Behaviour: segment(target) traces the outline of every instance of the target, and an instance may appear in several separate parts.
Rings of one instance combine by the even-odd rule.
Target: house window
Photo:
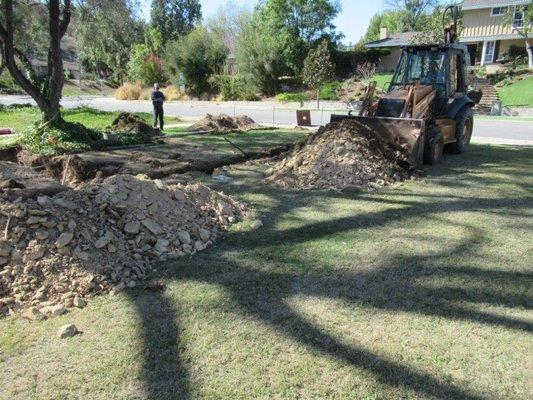
[[[504,16],[507,12],[508,11],[508,7],[494,7],[491,12],[491,16],[494,17]]]
[[[525,10],[520,9],[516,9],[514,13],[513,23],[513,27],[515,28],[519,28],[523,27],[524,11]]]

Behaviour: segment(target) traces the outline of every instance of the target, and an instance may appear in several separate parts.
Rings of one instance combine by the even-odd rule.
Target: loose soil
[[[385,142],[377,132],[372,131],[359,122],[352,120],[339,121],[322,128],[303,145],[298,147],[289,155],[272,166],[267,172],[266,181],[284,187],[290,187],[341,190],[349,188],[356,188],[375,189],[408,179],[412,173],[407,166],[408,156],[404,149]]]
[[[207,116],[193,125],[188,130],[191,132],[206,133],[225,134],[238,131],[247,131],[261,127],[255,121],[247,116],[243,115],[232,117],[226,114],[214,115],[207,114]]]
[[[160,132],[149,125],[146,122],[135,115],[127,112],[123,112],[113,121],[111,125],[111,129],[115,132],[127,132],[135,134],[142,136],[156,136],[160,134]]]

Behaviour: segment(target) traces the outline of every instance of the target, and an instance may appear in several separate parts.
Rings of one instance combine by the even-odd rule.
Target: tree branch
[[[63,12],[63,16],[61,21],[60,24],[59,32],[60,34],[60,38],[63,38],[66,33],[67,30],[70,23],[71,15],[71,0],[64,0]]]

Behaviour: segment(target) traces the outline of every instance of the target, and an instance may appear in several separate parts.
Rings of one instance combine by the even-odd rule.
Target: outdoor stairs
[[[490,115],[493,107],[499,100],[499,96],[497,91],[488,79],[476,79],[476,90],[482,90],[483,96],[479,104],[473,109],[476,114],[486,115]]]

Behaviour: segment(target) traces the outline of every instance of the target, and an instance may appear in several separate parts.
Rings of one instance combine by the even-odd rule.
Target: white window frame
[[[506,15],[509,10],[509,8],[508,6],[504,6],[502,7],[493,7],[491,10],[491,17],[501,17]],[[495,10],[497,10],[500,12],[496,13],[495,14]]]
[[[493,64],[495,60],[494,60],[496,56],[496,41],[485,41],[484,43],[482,61],[482,66],[489,64]],[[491,48],[492,52],[488,52],[489,48]],[[487,56],[491,56],[489,60]]]
[[[516,5],[513,10],[513,27],[514,29],[518,28],[522,28],[524,23],[524,18],[526,10],[522,9],[517,9]],[[521,18],[519,19],[516,18],[517,11],[521,13]],[[520,25],[517,24],[517,21],[520,21]]]

